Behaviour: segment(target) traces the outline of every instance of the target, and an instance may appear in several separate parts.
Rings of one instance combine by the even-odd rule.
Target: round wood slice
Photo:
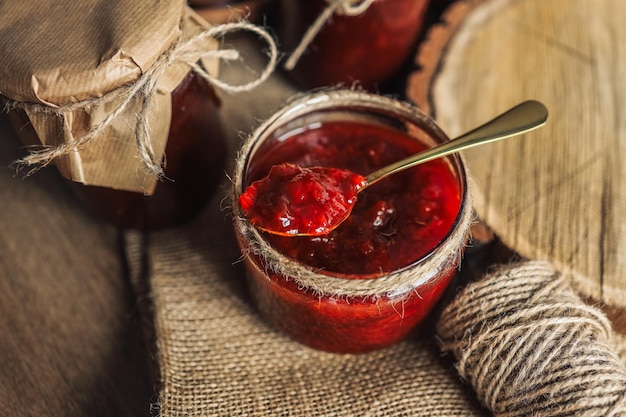
[[[582,295],[618,308],[626,307],[626,147],[626,2],[619,0],[484,0],[455,2],[443,16],[443,23],[432,30],[418,54],[417,61],[422,69],[410,77],[407,92],[409,99],[430,112],[450,136],[455,136],[484,122],[521,101],[535,99],[544,102],[551,112],[545,127],[520,137],[466,151],[464,155],[474,183],[475,206],[480,217],[511,249],[528,258],[550,260],[569,277]]]

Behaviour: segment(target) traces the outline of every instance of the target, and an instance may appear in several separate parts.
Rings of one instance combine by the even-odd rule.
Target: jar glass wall
[[[464,168],[460,156],[452,156],[407,170],[369,188],[361,194],[351,216],[333,232],[321,237],[277,237],[255,229],[236,206],[238,197],[248,185],[267,174],[271,166],[285,162],[306,166],[333,166],[365,175],[380,167],[448,139],[432,120],[412,106],[373,94],[350,90],[336,90],[309,95],[281,110],[260,127],[244,145],[234,178],[233,200],[237,238],[244,254],[251,294],[261,313],[276,327],[300,342],[319,349],[337,352],[364,352],[391,345],[411,334],[432,309],[455,273],[466,241],[471,213]]]

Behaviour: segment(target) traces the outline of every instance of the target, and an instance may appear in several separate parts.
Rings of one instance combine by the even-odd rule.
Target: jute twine
[[[155,158],[150,138],[148,117],[151,103],[159,80],[170,66],[176,63],[184,63],[209,83],[226,92],[236,93],[252,90],[265,81],[274,71],[278,55],[277,46],[272,36],[264,29],[245,21],[213,26],[185,40],[181,38],[159,57],[156,62],[135,81],[124,85],[101,96],[59,106],[34,103],[26,103],[8,99],[5,100],[5,110],[22,109],[31,112],[48,114],[59,116],[78,110],[84,110],[120,99],[120,104],[102,121],[77,139],[56,146],[30,152],[27,156],[16,161],[17,165],[34,167],[32,171],[47,165],[57,158],[66,155],[94,139],[117,117],[122,114],[132,101],[139,98],[142,104],[141,109],[137,114],[137,120],[135,126],[135,136],[139,156],[149,174],[159,177],[163,176],[162,161]],[[223,50],[198,50],[206,39],[218,38],[240,30],[250,31],[261,37],[269,45],[269,61],[258,77],[251,82],[241,85],[232,85],[222,81],[212,75],[197,62],[203,58],[234,60],[239,59],[239,52],[231,49]]]
[[[431,279],[441,272],[459,263],[465,244],[469,238],[471,224],[474,218],[469,184],[465,184],[466,191],[457,220],[453,228],[436,250],[416,264],[406,269],[365,280],[342,279],[328,275],[285,256],[270,245],[259,231],[248,222],[240,208],[237,201],[243,190],[243,179],[248,157],[260,138],[278,118],[292,109],[296,112],[300,111],[311,112],[315,111],[316,107],[327,109],[334,101],[339,106],[357,98],[360,106],[375,105],[391,106],[400,112],[414,112],[418,110],[405,103],[385,97],[352,90],[331,90],[299,98],[286,107],[285,113],[279,112],[264,123],[243,143],[236,161],[235,171],[232,178],[231,201],[235,229],[247,244],[248,249],[244,256],[253,256],[262,260],[262,265],[270,273],[278,274],[288,280],[294,280],[300,287],[317,295],[374,298],[384,295],[395,296],[408,295],[418,286]],[[430,119],[424,118],[423,123],[433,123]]]
[[[606,316],[598,310],[583,303],[564,278],[548,262],[528,261],[503,268],[464,289],[445,310],[438,322],[437,331],[442,340],[442,349],[453,352],[458,361],[457,366],[460,375],[472,384],[480,400],[498,416],[626,416],[626,369],[612,346],[612,327]]]
[[[463,211],[455,228],[446,240],[440,246],[437,251],[414,266],[400,271],[365,280],[343,279],[323,274],[310,267],[297,262],[274,249],[261,235],[258,230],[249,224],[240,212],[236,208],[235,228],[249,245],[248,252],[243,256],[255,256],[262,259],[262,263],[269,273],[277,274],[288,280],[294,280],[302,289],[320,296],[356,297],[375,298],[382,296],[398,296],[410,294],[415,288],[432,279],[441,272],[459,263],[464,245],[469,237],[470,226],[473,218],[472,210],[468,208]]]
[[[294,69],[303,54],[323,27],[331,18],[335,13],[350,16],[356,16],[363,13],[373,4],[375,0],[325,0],[328,4],[307,30],[304,35],[300,43],[285,62],[284,69],[289,71]]]

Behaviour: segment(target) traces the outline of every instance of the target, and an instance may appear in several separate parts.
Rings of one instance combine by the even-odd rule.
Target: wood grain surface
[[[478,125],[523,100],[536,99],[545,103],[552,113],[546,127],[518,138],[463,152],[474,180],[476,208],[480,216],[507,245],[525,257],[550,260],[571,277],[573,284],[583,295],[619,308],[626,307],[626,222],[622,219],[626,212],[626,166],[620,158],[626,156],[626,122],[622,116],[626,105],[624,78],[626,68],[626,3],[618,0],[550,0],[485,0],[456,3],[448,12],[446,21],[433,31],[418,55],[418,60],[426,69],[408,81],[408,96],[431,112],[446,131],[453,136]]]

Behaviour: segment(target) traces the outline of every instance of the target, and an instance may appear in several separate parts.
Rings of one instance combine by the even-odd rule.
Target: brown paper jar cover
[[[219,101],[212,87],[192,70],[183,80],[172,93],[172,103],[171,122],[165,152],[166,163],[165,174],[167,178],[159,182],[151,195],[147,196],[142,193],[95,186],[72,183],[75,193],[88,209],[102,219],[122,229],[154,229],[178,225],[194,217],[202,210],[221,182],[226,161],[227,147],[226,141],[217,107]]]
[[[78,3],[63,1],[11,2],[0,5],[0,28],[11,35],[0,38],[0,53],[4,58],[0,71],[0,94],[13,101],[28,104],[15,111],[21,115],[17,129],[26,143],[54,147],[64,142],[71,143],[99,124],[119,106],[124,97],[104,101],[101,97],[135,81],[149,70],[168,49],[206,28],[208,24],[181,1],[114,1],[102,3],[91,0]],[[189,71],[188,65],[175,62],[167,66],[156,82],[156,93],[149,96],[150,104],[144,118],[149,122],[149,140],[155,161],[164,160],[165,180],[158,182],[157,176],[146,170],[138,154],[135,127],[145,94],[142,90],[120,114],[90,141],[53,160],[62,175],[87,187],[77,190],[80,197],[106,219],[120,227],[155,228],[181,222],[200,208],[204,196],[214,187],[224,159],[225,143],[217,111],[218,101],[212,87]],[[216,50],[216,41],[209,38],[194,47],[205,50]],[[203,58],[205,69],[211,74],[217,73],[217,63]],[[79,108],[66,110],[69,104],[97,100]],[[37,104],[48,106],[46,113],[36,109]],[[49,113],[60,106],[67,107],[61,112]]]

